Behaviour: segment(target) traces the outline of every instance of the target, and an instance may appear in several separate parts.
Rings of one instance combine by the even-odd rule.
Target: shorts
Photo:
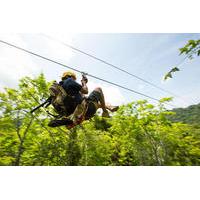
[[[101,94],[97,91],[93,91],[89,96],[87,99],[88,101],[88,107],[86,112],[85,117],[86,120],[92,118],[95,114],[98,108],[97,109],[97,104],[100,100],[101,98]]]
[[[99,102],[101,98],[101,94],[97,91],[93,90],[95,91],[91,92],[87,99],[90,101],[96,101],[98,104],[98,100]]]
[[[87,110],[85,115],[85,119],[87,120],[93,117],[95,114],[97,110],[97,108],[95,104],[95,102],[94,104],[91,100],[90,102],[89,100]]]

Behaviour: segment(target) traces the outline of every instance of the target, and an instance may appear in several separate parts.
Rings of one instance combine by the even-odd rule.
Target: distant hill
[[[192,105],[186,108],[181,108],[173,109],[172,111],[176,113],[176,115],[170,116],[170,120],[172,120],[174,122],[181,122],[189,124],[193,124],[200,125],[200,104],[196,104],[198,105]]]

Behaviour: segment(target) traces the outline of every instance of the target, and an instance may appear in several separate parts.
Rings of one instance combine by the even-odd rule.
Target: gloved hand
[[[82,78],[81,83],[83,80],[86,84],[88,81],[88,80],[86,76],[87,75],[82,74]]]

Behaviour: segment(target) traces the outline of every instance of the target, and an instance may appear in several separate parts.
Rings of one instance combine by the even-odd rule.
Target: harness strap
[[[58,87],[59,89],[62,93],[63,94],[66,96],[70,96],[64,89],[61,85],[58,84]]]

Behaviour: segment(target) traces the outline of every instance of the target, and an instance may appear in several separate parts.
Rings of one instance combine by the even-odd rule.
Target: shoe
[[[109,110],[112,112],[116,112],[119,108],[119,106],[109,106]]]
[[[102,116],[102,117],[109,118],[110,118],[110,116],[108,112],[109,111],[103,111]]]

